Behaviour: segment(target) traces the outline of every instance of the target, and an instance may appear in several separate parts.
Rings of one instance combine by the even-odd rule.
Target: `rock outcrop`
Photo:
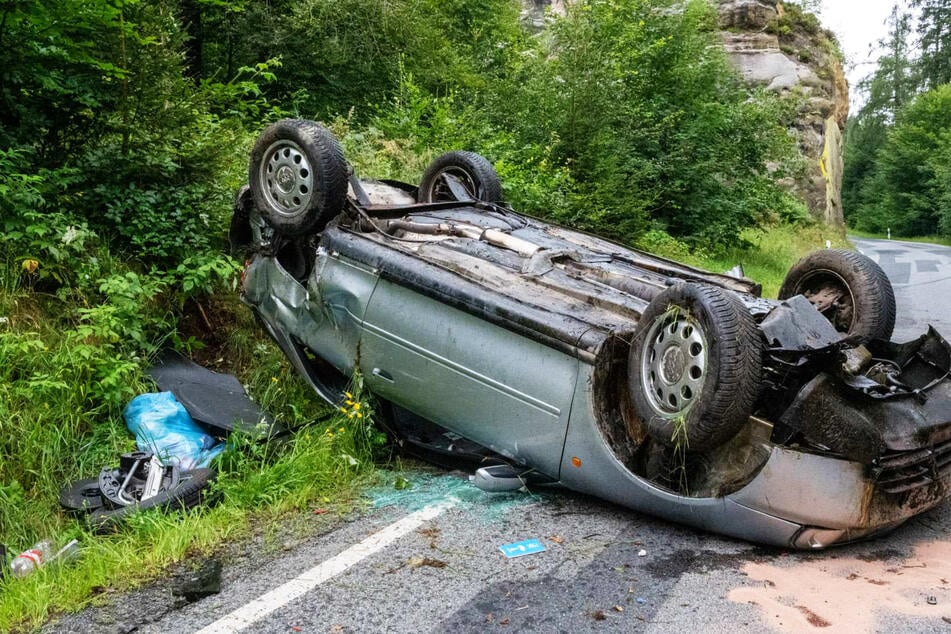
[[[842,154],[842,134],[848,115],[848,88],[834,36],[822,28],[815,17],[792,5],[786,6],[778,0],[721,0],[717,3],[725,48],[743,76],[750,84],[763,86],[797,100],[800,106],[794,128],[805,163],[803,173],[787,183],[804,200],[815,217],[840,227],[844,225],[841,202]]]

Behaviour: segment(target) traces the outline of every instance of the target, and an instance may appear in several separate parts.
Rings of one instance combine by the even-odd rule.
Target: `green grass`
[[[692,252],[679,242],[669,240],[648,240],[641,243],[641,247],[654,253],[714,272],[724,272],[739,264],[743,266],[746,276],[763,285],[763,297],[775,298],[789,267],[805,254],[825,247],[827,239],[833,248],[853,248],[841,234],[820,225],[776,225],[764,230],[748,229],[739,236],[747,245],[735,247],[713,254],[696,251]]]
[[[275,524],[289,513],[306,516],[309,509],[320,507],[338,512],[306,523],[317,530],[330,518],[353,507],[362,486],[372,481],[374,470],[372,455],[380,437],[372,426],[372,408],[356,400],[361,418],[350,417],[354,409],[343,412],[319,408],[310,390],[286,367],[273,347],[260,341],[261,352],[251,391],[278,419],[290,424],[313,423],[298,429],[289,442],[259,443],[234,435],[218,464],[219,476],[214,488],[222,498],[217,505],[184,513],[145,513],[135,516],[115,535],[92,535],[78,522],[63,515],[56,506],[55,492],[65,480],[62,467],[50,469],[16,500],[6,500],[4,513],[12,523],[3,525],[3,541],[15,548],[26,548],[38,537],[52,537],[58,545],[76,537],[82,545],[82,557],[66,565],[51,567],[22,580],[8,579],[0,595],[0,631],[33,628],[57,612],[78,610],[97,601],[97,595],[105,588],[129,588],[161,575],[168,566],[192,555],[207,556],[232,541],[249,536],[254,526]],[[87,436],[59,430],[59,441],[44,449],[36,472],[45,473],[51,462],[75,452],[79,454],[72,476],[92,476],[102,465],[117,463],[117,451],[131,449],[132,441],[121,419],[97,420],[98,429]],[[48,419],[38,428],[50,427]]]
[[[61,545],[74,538],[81,542],[81,557],[67,565],[50,567],[22,580],[9,579],[0,585],[0,632],[33,629],[57,612],[78,610],[96,601],[103,588],[127,589],[161,575],[169,566],[194,554],[206,555],[262,526],[273,525],[287,515],[311,519],[302,524],[315,529],[327,520],[311,517],[307,510],[317,506],[342,511],[359,502],[358,491],[374,477],[373,457],[383,437],[372,425],[372,407],[356,398],[343,412],[322,405],[228,289],[221,297],[202,300],[216,306],[219,328],[230,333],[216,354],[228,358],[253,397],[278,420],[298,430],[287,442],[260,444],[235,435],[220,460],[217,488],[221,502],[215,506],[186,513],[145,513],[133,518],[117,534],[102,536],[90,534],[80,522],[62,513],[57,500],[59,488],[75,479],[96,476],[103,466],[118,464],[118,454],[135,449],[122,417],[122,409],[132,395],[155,389],[142,371],[150,364],[145,352],[159,342],[180,338],[173,325],[162,302],[136,304],[141,315],[116,314],[121,307],[109,298],[92,308],[100,311],[85,319],[86,304],[95,298],[77,301],[72,290],[42,291],[8,277],[21,275],[18,265],[0,271],[7,279],[0,289],[0,396],[0,541],[15,553],[46,537]],[[110,329],[123,328],[123,335],[141,334],[143,344],[129,341]]]

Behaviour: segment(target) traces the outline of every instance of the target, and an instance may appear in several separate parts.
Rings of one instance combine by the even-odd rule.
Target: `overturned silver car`
[[[231,241],[249,252],[241,294],[300,374],[329,402],[338,403],[354,371],[385,406],[384,425],[403,447],[440,462],[467,461],[480,469],[475,479],[484,489],[505,488],[507,483],[556,484],[685,524],[766,544],[817,549],[885,532],[944,500],[951,480],[951,347],[933,330],[904,345],[889,342],[895,319],[895,300],[888,279],[873,261],[850,251],[826,250],[807,256],[790,270],[778,300],[762,299],[759,286],[746,278],[710,273],[518,214],[501,203],[501,187],[491,163],[475,153],[451,152],[434,159],[419,184],[360,180],[351,172],[333,135],[312,121],[282,120],[265,129],[252,153],[248,185],[237,195]]]

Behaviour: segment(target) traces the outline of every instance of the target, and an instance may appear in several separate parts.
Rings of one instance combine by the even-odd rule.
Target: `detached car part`
[[[714,274],[519,214],[502,204],[497,174],[482,156],[455,152],[436,157],[419,185],[358,179],[345,162],[333,137],[316,123],[283,120],[267,128],[250,157],[250,188],[239,191],[231,231],[232,243],[248,253],[241,295],[301,375],[327,401],[338,405],[354,371],[363,373],[365,387],[383,402],[384,425],[401,445],[438,460],[485,466],[475,480],[487,489],[510,489],[523,482],[553,483],[686,524],[758,542],[798,548],[818,548],[883,533],[946,499],[951,481],[951,348],[934,330],[906,345],[888,343],[894,324],[894,294],[879,266],[858,253],[828,250],[808,256],[790,270],[779,301],[760,298],[760,286],[747,278]]]
[[[286,432],[285,428],[274,421],[272,417],[248,396],[244,388],[235,376],[211,371],[172,351],[167,351],[158,358],[155,365],[147,371],[160,390],[171,392],[194,420],[210,428],[219,436],[225,436],[232,432],[237,431],[255,438],[270,438]]]
[[[83,517],[87,525],[97,532],[106,532],[115,528],[131,513],[153,509],[171,510],[193,508],[209,498],[208,486],[215,476],[213,469],[197,469],[183,473],[175,466],[164,467],[152,454],[144,452],[134,452],[121,455],[119,467],[105,467],[97,478],[80,480],[68,485],[61,490],[59,500],[61,505],[67,510]]]

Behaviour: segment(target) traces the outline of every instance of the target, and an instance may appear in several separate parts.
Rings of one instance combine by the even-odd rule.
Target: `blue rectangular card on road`
[[[545,551],[546,547],[537,538],[500,546],[501,552],[508,558],[513,558]]]

